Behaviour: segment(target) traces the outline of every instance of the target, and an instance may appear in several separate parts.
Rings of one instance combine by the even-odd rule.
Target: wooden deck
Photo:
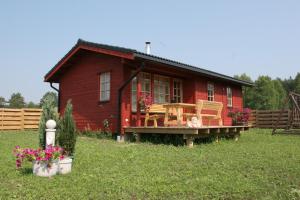
[[[193,142],[195,138],[203,138],[208,137],[215,136],[218,142],[219,136],[225,135],[229,136],[233,136],[237,142],[240,135],[240,132],[248,130],[250,128],[247,126],[204,126],[202,127],[197,128],[179,127],[125,127],[125,134],[137,133],[137,142],[141,141],[140,140],[140,135],[143,134],[182,134],[188,146],[191,147],[193,146]]]

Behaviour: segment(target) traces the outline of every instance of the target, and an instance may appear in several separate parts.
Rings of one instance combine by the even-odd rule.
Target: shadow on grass
[[[296,136],[294,135],[300,136],[300,129],[292,129],[288,130],[277,130],[274,135],[289,135]]]
[[[23,175],[29,175],[33,174],[33,169],[28,167],[24,168],[22,168],[20,169],[20,173]]]
[[[185,144],[185,140],[182,134],[141,134],[140,142],[148,142],[154,144],[160,144],[178,146],[184,146]],[[195,138],[194,141],[194,143],[199,145],[204,144],[208,144],[213,143],[216,141],[216,137],[215,136],[211,136],[209,137],[199,138]],[[128,134],[127,136],[127,140],[131,142],[136,142],[136,139],[137,135],[135,134]],[[221,140],[233,140],[234,136],[232,135],[226,135],[228,136],[223,135],[218,137]]]
[[[184,146],[185,144],[185,139],[184,139],[182,134],[142,134],[141,137],[141,142],[148,142],[154,144],[161,144],[177,146]],[[197,144],[207,144],[212,143],[215,141],[215,137],[209,137],[205,138],[195,138],[194,143]],[[127,139],[131,142],[135,142],[136,140],[136,134],[131,134],[133,135],[128,135],[128,137]],[[227,138],[225,137],[222,137],[219,139],[223,138]]]

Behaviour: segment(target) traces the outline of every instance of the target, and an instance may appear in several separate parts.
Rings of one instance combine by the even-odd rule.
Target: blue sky
[[[294,77],[300,70],[300,1],[253,0],[249,1],[212,0],[202,1],[161,1],[157,0],[145,1],[141,0],[133,1],[49,1],[45,4],[40,1],[26,1],[2,0],[0,6],[0,95],[8,99],[13,92],[21,92],[27,101],[39,102],[42,95],[51,89],[48,84],[43,82],[43,77],[76,42],[78,38],[90,41],[133,48],[144,52],[144,41],[152,41],[152,54],[172,59],[229,75],[245,73],[255,79],[260,75],[268,75],[274,78],[278,77],[283,78]]]

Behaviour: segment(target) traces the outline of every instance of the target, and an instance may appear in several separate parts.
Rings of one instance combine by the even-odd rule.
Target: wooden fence
[[[18,130],[33,129],[37,129],[39,124],[39,122],[41,115],[42,109],[16,109],[0,108],[0,131],[3,130]]]
[[[273,128],[275,124],[276,124],[281,111],[282,110],[252,110],[251,113],[249,123],[251,125],[254,127],[261,128]],[[281,116],[280,120],[277,125],[277,128],[286,128],[286,126],[287,126],[290,113],[290,111],[288,110],[284,110]]]

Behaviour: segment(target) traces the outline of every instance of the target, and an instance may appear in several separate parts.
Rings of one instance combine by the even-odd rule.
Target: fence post
[[[256,128],[259,128],[258,119],[258,110],[255,110],[255,120]]]
[[[24,111],[25,113],[24,109],[21,109],[21,130],[24,130],[25,122],[24,117],[25,119],[24,115]]]
[[[3,117],[4,119],[3,113],[4,109],[2,108],[0,108],[0,130],[4,129],[3,128]]]

